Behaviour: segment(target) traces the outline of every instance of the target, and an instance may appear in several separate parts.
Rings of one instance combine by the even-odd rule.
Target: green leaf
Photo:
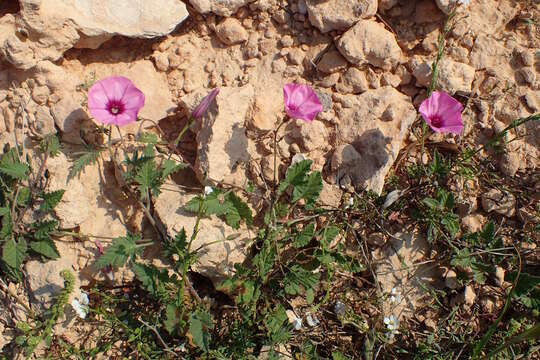
[[[104,254],[100,256],[96,262],[96,267],[100,269],[104,268],[109,265],[117,268],[122,266],[129,260],[135,259],[133,258],[142,251],[142,247],[136,245],[135,241],[140,240],[140,236],[129,234],[125,237],[121,237],[115,238],[110,246],[106,249]]]
[[[149,190],[155,195],[159,194],[159,186],[161,185],[160,178],[160,172],[156,170],[156,165],[154,161],[146,161],[140,168],[137,172],[134,179],[138,183],[139,187],[138,188],[142,198],[145,199],[147,195],[147,190]]]
[[[68,176],[68,181],[73,178],[79,175],[86,167],[91,165],[95,163],[99,160],[102,150],[100,149],[95,149],[91,147],[87,147],[87,152],[82,155],[76,160],[74,162],[69,175]]]
[[[209,351],[210,334],[208,330],[213,329],[213,324],[211,315],[205,311],[199,310],[198,311],[191,313],[189,319],[189,333],[191,334],[194,344],[200,348],[205,352]]]
[[[61,147],[60,141],[56,135],[51,133],[45,136],[40,143],[40,147],[42,151],[47,153],[50,157],[54,158],[55,157],[59,154]]]
[[[330,245],[339,234],[340,229],[334,225],[326,227],[320,231],[321,237],[321,241],[325,246],[326,248],[330,246]]]
[[[332,360],[348,360],[350,359],[341,353],[342,352],[335,351],[333,352],[332,353]]]
[[[306,204],[313,204],[318,198],[323,186],[321,174],[320,172],[313,172],[308,176],[306,181],[301,183],[294,186],[291,202],[295,202],[303,198],[306,202]]]
[[[161,167],[161,179],[164,180],[170,175],[178,171],[186,168],[186,165],[182,163],[177,163],[176,161],[169,159],[165,159],[162,164]]]
[[[311,224],[306,225],[302,230],[295,238],[293,245],[296,248],[301,248],[309,244],[309,242],[313,239],[314,235],[315,226],[314,223],[309,223]]]
[[[267,330],[268,335],[272,342],[277,343],[282,343],[288,340],[290,336],[287,326],[287,317],[286,312],[284,308],[281,304],[278,304],[273,312],[268,315],[265,320],[265,326]]]
[[[178,326],[180,322],[180,317],[179,310],[175,304],[171,303],[168,303],[165,309],[165,319],[163,322],[163,324],[165,328],[169,334],[173,335],[178,328]]]
[[[9,266],[14,269],[19,269],[23,262],[26,256],[27,248],[26,242],[22,237],[17,241],[13,238],[8,240],[4,243],[2,257],[3,261]]]
[[[302,184],[305,180],[308,171],[310,170],[312,162],[311,160],[304,160],[291,165],[288,169],[284,180],[280,184],[277,191],[278,197],[282,195],[286,190],[290,186],[296,186]]]
[[[319,281],[320,274],[309,271],[305,269],[298,265],[293,265],[288,272],[283,280],[283,284],[285,292],[290,295],[298,295],[302,293],[302,287],[306,290],[310,289]]]
[[[27,187],[19,187],[18,190],[19,190],[17,198],[17,204],[21,206],[25,206],[28,201],[30,197],[30,189]]]
[[[137,140],[138,142],[155,145],[159,142],[157,135],[154,133],[147,132],[143,132],[138,135]]]
[[[46,220],[44,221],[39,221],[32,224],[31,225],[32,228],[35,229],[33,236],[36,240],[46,240],[50,239],[50,233],[57,229],[58,227],[58,221],[54,220]]]
[[[519,297],[523,295],[526,295],[534,289],[540,284],[540,277],[536,276],[526,273],[521,273],[515,288],[514,291],[514,296]],[[507,275],[507,280],[513,282],[517,276],[517,272],[512,272]]]
[[[158,299],[163,298],[167,296],[167,292],[165,286],[166,283],[170,281],[167,270],[160,270],[154,267],[147,266],[143,264],[140,264],[135,262],[132,267],[133,271],[145,290],[154,297]]]
[[[4,216],[9,214],[10,213],[10,209],[7,207],[0,207],[0,216]]]
[[[35,252],[53,260],[58,258],[60,256],[53,240],[49,239],[44,239],[46,240],[34,241],[30,242],[30,248]]]
[[[440,205],[438,201],[434,199],[428,197],[423,199],[422,202],[430,208],[435,210],[438,209],[439,209]]]
[[[65,190],[58,190],[51,192],[47,193],[43,193],[39,196],[43,199],[43,203],[40,206],[39,211],[44,212],[48,212],[53,210],[58,204],[61,200],[65,192]]]
[[[12,163],[8,163],[3,161],[1,162],[0,163],[0,172],[9,176],[15,179],[17,179],[22,180],[27,178],[27,174],[29,170],[29,166],[27,164],[18,162]]]

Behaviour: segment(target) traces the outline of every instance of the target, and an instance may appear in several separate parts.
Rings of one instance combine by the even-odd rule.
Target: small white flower
[[[213,192],[213,188],[210,186],[205,186],[204,191],[205,195],[208,195],[212,193]]]
[[[352,197],[348,199],[347,204],[345,208],[347,209],[353,206],[354,204],[354,198]]]
[[[312,315],[308,313],[306,316],[306,320],[307,324],[311,327],[314,327],[318,325],[319,323],[319,321],[315,315],[312,316]]]
[[[345,304],[340,301],[336,301],[334,308],[334,311],[337,316],[341,316],[345,314],[346,308]]]
[[[88,307],[89,301],[88,295],[84,292],[81,291],[80,297],[79,300],[75,299],[72,300],[71,305],[77,314],[80,318],[85,319],[87,315],[88,311]]]
[[[297,317],[298,318],[295,318],[293,322],[293,326],[296,331],[300,330],[302,327],[302,319]]]
[[[470,4],[470,0],[458,0],[458,3],[461,5],[468,6]]]
[[[397,318],[393,315],[388,316],[390,317],[385,317],[384,319],[384,323],[389,331],[387,335],[390,340],[392,340],[397,332],[398,326],[398,322]]]
[[[399,304],[401,301],[401,294],[398,289],[394,287],[395,288],[392,288],[390,295],[390,302],[394,304]]]

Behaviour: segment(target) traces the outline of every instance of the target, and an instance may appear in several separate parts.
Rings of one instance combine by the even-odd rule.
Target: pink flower
[[[434,91],[430,97],[423,101],[420,106],[419,111],[428,125],[436,132],[443,133],[453,133],[459,135],[462,131],[464,126],[462,120],[461,113],[463,109],[463,105],[445,92]]]
[[[198,106],[193,110],[192,114],[192,118],[197,119],[203,116],[214,99],[216,98],[219,93],[219,89],[217,88],[211,91],[207,96],[203,98]]]
[[[291,83],[285,85],[283,88],[285,109],[286,113],[292,118],[296,119],[300,119],[311,122],[322,110],[322,106],[317,96],[310,86]]]
[[[127,78],[120,76],[111,76],[96,82],[88,91],[88,107],[91,114],[97,122],[107,125],[115,125],[122,126],[136,121],[140,109],[144,106],[145,100],[144,94]]]

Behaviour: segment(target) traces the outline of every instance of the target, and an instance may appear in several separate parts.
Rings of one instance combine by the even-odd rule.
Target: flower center
[[[438,116],[436,116],[431,119],[431,124],[435,127],[440,127],[442,124],[442,119]]]
[[[107,110],[113,115],[117,115],[121,114],[124,110],[124,105],[119,101],[113,101],[115,100],[111,101],[107,104]]]

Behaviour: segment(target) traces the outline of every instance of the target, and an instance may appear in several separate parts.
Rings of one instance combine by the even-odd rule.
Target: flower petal
[[[90,108],[89,110],[93,118],[98,122],[102,124],[107,125],[115,124],[116,118],[116,117],[107,110],[106,109]]]
[[[122,104],[124,105],[125,109],[136,109],[138,110],[144,106],[145,102],[145,97],[143,93],[131,83],[127,88],[121,100]]]
[[[137,119],[139,109],[125,109],[122,113],[118,114],[115,118],[114,124],[118,126],[122,126],[135,122]]]
[[[122,99],[125,92],[128,86],[133,84],[128,78],[121,76],[112,76],[101,80],[98,82],[107,96],[108,100],[114,100],[119,101]]]

